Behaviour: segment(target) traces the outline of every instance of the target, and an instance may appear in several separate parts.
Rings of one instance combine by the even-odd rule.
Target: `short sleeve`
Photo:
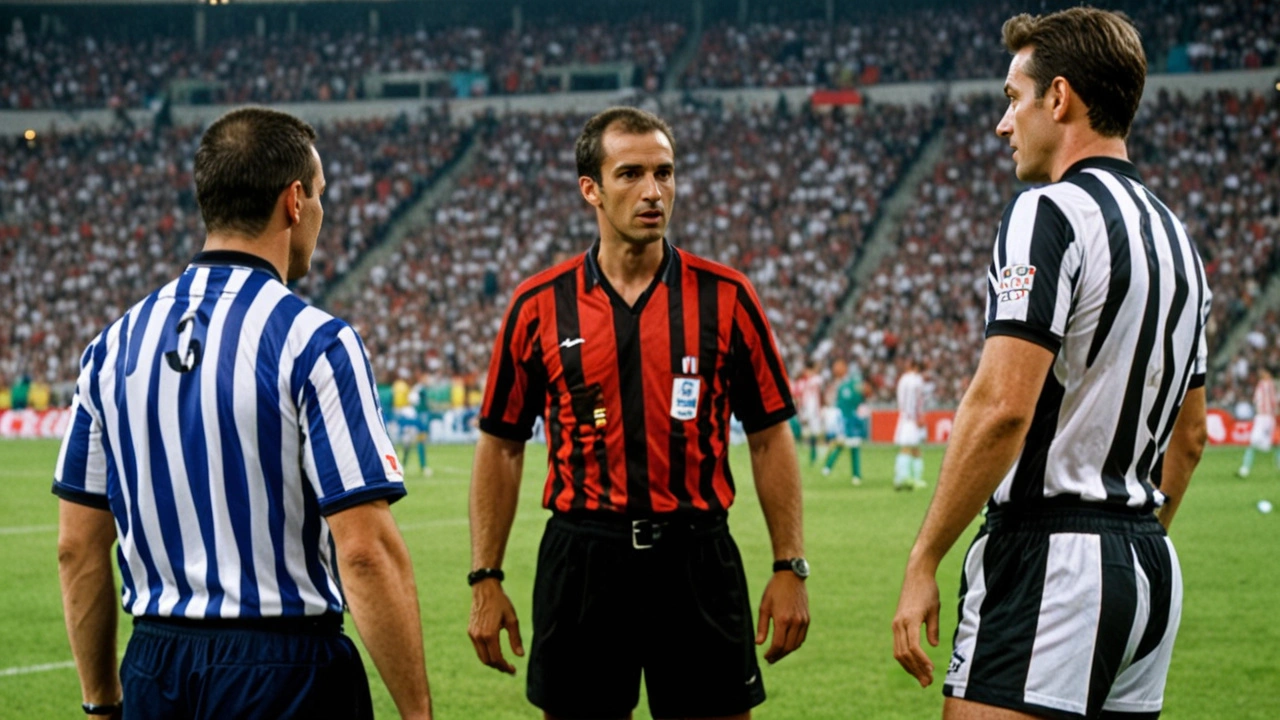
[[[540,325],[537,294],[521,294],[513,299],[496,340],[489,367],[479,419],[479,427],[484,432],[504,439],[523,442],[530,438],[536,419],[542,414],[546,391],[545,373],[538,333]]]
[[[95,343],[86,350],[69,415],[69,419],[55,468],[52,492],[62,499],[101,509],[108,509],[108,467],[103,438],[103,424],[92,406],[91,395],[93,384]]]
[[[377,401],[372,372],[364,347],[354,330],[341,322],[336,332],[319,334],[312,341],[323,343],[323,352],[302,354],[313,359],[302,388],[298,418],[303,439],[302,449],[304,469],[315,493],[322,514],[328,515],[353,506],[380,499],[393,502],[406,494],[396,451],[383,423]]]
[[[1061,345],[1076,289],[1081,260],[1081,247],[1076,243],[1073,227],[1056,203],[1046,195],[1034,191],[1021,194],[1007,207],[1001,222],[988,275],[987,336],[1010,335],[1036,343],[1056,353]]]
[[[770,327],[751,285],[745,281],[738,289],[730,341],[730,358],[731,368],[729,384],[730,407],[734,415],[742,422],[744,430],[751,434],[792,418],[796,413],[788,379]]]

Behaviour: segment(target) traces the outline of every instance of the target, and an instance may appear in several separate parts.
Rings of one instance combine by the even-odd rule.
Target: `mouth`
[[[663,221],[664,215],[661,210],[650,210],[637,213],[637,217],[642,223],[649,224],[657,224]]]

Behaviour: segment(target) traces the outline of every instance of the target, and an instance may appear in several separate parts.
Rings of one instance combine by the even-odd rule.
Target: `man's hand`
[[[775,572],[765,589],[760,606],[756,644],[761,646],[768,636],[770,620],[773,624],[773,640],[763,657],[771,665],[800,647],[806,638],[810,620],[807,593],[804,581],[790,571]]]
[[[517,616],[513,606],[498,580],[493,578],[482,580],[473,587],[473,602],[468,629],[468,633],[481,663],[508,674],[516,674],[516,668],[506,660],[502,652],[500,642],[500,631],[506,628],[513,653],[523,658],[524,653]]]
[[[894,657],[905,670],[916,678],[922,687],[928,687],[933,681],[934,665],[921,646],[919,629],[922,623],[926,626],[927,639],[932,646],[939,646],[939,613],[940,607],[939,592],[934,572],[908,567],[902,590],[896,615],[892,624],[894,635]]]

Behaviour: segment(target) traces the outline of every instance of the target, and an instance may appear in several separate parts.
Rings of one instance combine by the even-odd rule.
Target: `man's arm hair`
[[[754,481],[770,535],[775,559],[798,557],[803,556],[802,503],[800,475],[794,440],[788,423],[784,421],[748,435]]]
[[[59,504],[59,532],[57,552],[63,606],[67,632],[80,680],[84,702],[106,705],[120,702],[122,694],[116,655],[118,599],[112,567],[111,548],[116,538],[114,520],[110,511],[62,500]]]
[[[501,567],[517,507],[524,457],[524,443],[499,437],[482,431],[475,450],[470,491],[469,508],[472,548],[472,569]]]
[[[1206,394],[1203,386],[1188,390],[1176,420],[1170,442],[1165,454],[1160,490],[1167,497],[1157,514],[1159,521],[1168,529],[1188,487],[1192,473],[1199,462],[1207,441]]]
[[[334,539],[344,594],[359,633],[402,717],[407,718],[431,718],[431,700],[425,666],[418,596],[408,550],[385,500],[375,500],[331,514],[327,520]]]

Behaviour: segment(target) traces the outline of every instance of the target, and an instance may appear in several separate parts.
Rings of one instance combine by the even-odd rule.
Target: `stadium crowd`
[[[619,24],[547,24],[518,33],[467,27],[372,34],[367,31],[232,35],[198,48],[192,38],[159,34],[145,41],[125,42],[88,36],[66,37],[32,35],[18,23],[5,37],[0,87],[0,109],[79,109],[101,107],[137,107],[164,95],[172,83],[194,83],[205,87],[204,102],[229,104],[359,100],[367,97],[366,75],[430,71],[471,73],[483,79],[479,92],[511,94],[563,90],[542,77],[542,71],[551,66],[626,61],[636,63],[634,84],[653,90],[659,89],[669,58],[685,36],[683,24],[648,21]],[[455,91],[446,81],[435,88],[448,96]]]
[[[171,279],[203,242],[204,230],[195,201],[191,162],[201,129],[194,127],[131,129],[122,127],[108,131],[88,129],[73,134],[41,136],[34,142],[6,140],[0,150],[0,296],[7,299],[0,313],[0,387],[24,376],[54,384],[65,402],[65,384],[76,377],[80,352],[98,331],[154,287]],[[318,148],[325,164],[328,187],[324,201],[330,211],[314,254],[311,277],[298,288],[305,294],[318,294],[379,236],[380,229],[457,153],[461,134],[442,117],[427,116],[417,121],[402,118],[345,123],[319,128]]]
[[[883,199],[924,140],[932,121],[929,110],[882,106],[852,116],[775,110],[735,114],[715,105],[686,105],[666,113],[677,134],[678,193],[669,236],[674,244],[745,271],[760,294],[789,365],[801,363],[820,322],[849,288],[847,272]],[[365,337],[378,372],[482,374],[506,302],[520,279],[588,247],[594,239],[594,218],[578,190],[572,145],[585,117],[524,114],[506,116],[484,141],[484,153],[427,225],[415,231],[389,260],[376,269],[359,294],[336,305],[337,314],[352,318]]]
[[[159,34],[134,42],[91,36],[58,36],[28,32],[19,22],[5,34],[0,82],[0,109],[136,107],[164,95],[173,82],[204,86],[199,101],[228,104],[358,100],[369,96],[366,75],[430,71],[467,74],[460,88],[447,80],[431,85],[438,94],[563,92],[559,78],[542,74],[550,66],[624,61],[636,64],[631,85],[650,91],[660,89],[670,61],[686,38],[686,23],[641,17],[612,23],[561,22],[546,17],[517,31],[466,26],[435,29],[389,28],[377,34],[366,29],[228,35],[198,46],[190,35]],[[702,34],[695,57],[679,78],[683,88],[816,86],[837,87],[922,80],[1000,77],[1008,63],[996,28],[1016,7],[1007,2],[846,18],[832,24],[818,19],[762,22],[745,25],[717,22]],[[1276,65],[1280,31],[1280,5],[1266,0],[1204,0],[1192,3],[1122,2],[1144,34],[1153,70],[1207,71]]]
[[[993,134],[1004,105],[993,97],[949,102],[943,159],[919,190],[913,209],[900,227],[896,253],[885,260],[858,297],[853,322],[834,327],[828,342],[831,355],[860,365],[874,386],[873,401],[891,402],[899,359],[907,352],[925,361],[935,405],[956,406],[976,365],[982,343],[986,289],[985,277],[999,217],[1018,188],[1007,143]],[[1280,103],[1256,95],[1219,92],[1192,99],[1164,94],[1140,108],[1129,142],[1130,154],[1150,188],[1179,216],[1200,248],[1215,297],[1208,330],[1211,356],[1257,298],[1280,262]],[[1280,361],[1280,319],[1272,312],[1254,332],[1242,356],[1245,370],[1214,374],[1208,385],[1211,403],[1229,405],[1253,392],[1247,369]]]
[[[1003,2],[879,15],[829,24],[824,20],[758,23],[742,26],[723,22],[703,33],[697,57],[682,73],[681,86],[687,88],[766,87],[802,86],[847,87],[887,82],[1003,77],[1009,61],[996,28],[1024,5]],[[1262,0],[1212,0],[1195,3],[1123,3],[1142,32],[1153,71],[1211,71],[1276,65],[1280,30],[1280,5]]]

